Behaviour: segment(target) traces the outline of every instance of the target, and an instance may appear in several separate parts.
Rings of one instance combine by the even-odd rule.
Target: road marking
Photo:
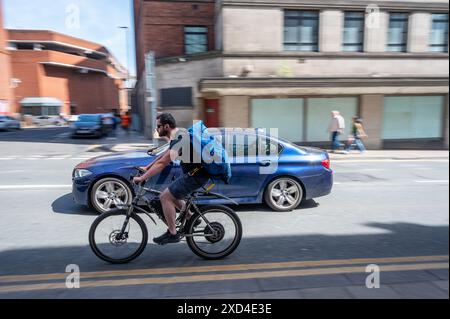
[[[449,180],[417,180],[414,182],[419,183],[449,183]]]
[[[0,185],[0,190],[8,190],[27,189],[43,189],[41,190],[56,188],[54,189],[65,188],[72,188],[72,185]]]
[[[293,277],[306,276],[329,275],[356,273],[365,273],[367,266],[358,266],[356,267],[320,268],[312,269],[288,270],[261,272],[235,273],[231,274],[214,274],[185,276],[163,277],[122,279],[116,280],[90,281],[82,281],[80,284],[82,288],[99,287],[138,286],[152,284],[168,284],[198,282],[208,282],[232,280],[241,280],[270,278]],[[66,289],[65,282],[51,283],[26,285],[0,286],[0,293],[13,292],[18,292],[42,290]],[[449,269],[449,262],[445,263],[433,263],[400,265],[387,265],[379,267],[381,271],[403,271],[420,270],[443,269]]]
[[[0,171],[0,174],[11,174],[26,172],[25,170],[10,170],[6,171]]]
[[[426,162],[449,162],[449,159],[371,159],[351,160],[347,160],[331,159],[332,164],[345,163],[356,163],[377,162]]]
[[[438,255],[434,256],[393,257],[389,258],[373,258],[333,260],[305,261],[282,262],[274,263],[244,264],[209,266],[183,267],[157,268],[129,270],[106,271],[92,272],[83,272],[81,277],[86,278],[116,277],[131,276],[165,275],[172,274],[199,273],[221,271],[264,270],[270,269],[291,268],[309,267],[332,266],[346,265],[369,264],[427,262],[441,262],[450,260],[448,255]],[[67,273],[56,273],[52,274],[24,275],[0,276],[0,283],[15,282],[40,281],[49,280],[63,279],[67,277]]]

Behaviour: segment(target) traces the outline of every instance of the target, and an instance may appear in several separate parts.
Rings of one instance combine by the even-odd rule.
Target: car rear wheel
[[[104,213],[117,208],[121,208],[122,205],[127,205],[131,203],[132,199],[132,193],[130,188],[125,182],[120,179],[112,177],[108,177],[98,180],[94,185],[91,190],[90,197],[90,204],[96,211],[100,213]]]
[[[283,177],[275,180],[270,183],[267,188],[265,194],[265,201],[269,207],[276,211],[282,212],[291,211],[297,208],[304,196],[302,187],[297,181],[291,178],[287,177]]]

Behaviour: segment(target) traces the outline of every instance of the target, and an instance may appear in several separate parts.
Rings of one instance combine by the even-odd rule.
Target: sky
[[[37,29],[50,30],[98,43],[106,47],[118,59],[121,64],[130,69],[131,75],[136,75],[133,12],[132,0],[14,0],[3,0],[4,10],[4,22],[5,28],[16,29]],[[128,59],[127,57],[126,30],[117,28],[121,26],[128,26]]]

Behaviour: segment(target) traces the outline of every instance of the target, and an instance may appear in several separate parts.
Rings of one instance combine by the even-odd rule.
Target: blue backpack
[[[210,176],[222,179],[227,184],[228,184],[232,175],[231,172],[231,167],[228,155],[221,142],[214,136],[209,133],[207,128],[202,121],[197,121],[192,127],[188,129],[192,144],[194,153],[201,154],[201,160],[202,166]]]

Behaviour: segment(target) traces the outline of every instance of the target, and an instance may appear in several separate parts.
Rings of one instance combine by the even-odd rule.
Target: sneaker
[[[159,245],[163,245],[171,243],[176,243],[181,241],[181,237],[179,233],[177,231],[177,234],[173,235],[167,230],[164,234],[158,237],[153,238],[154,243],[155,243]]]

